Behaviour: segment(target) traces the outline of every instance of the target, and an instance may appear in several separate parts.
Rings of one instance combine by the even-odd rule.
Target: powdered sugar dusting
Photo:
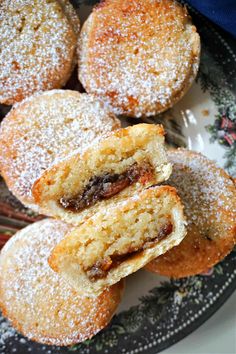
[[[44,90],[61,87],[66,83],[73,68],[76,50],[78,30],[75,33],[75,12],[70,4],[63,4],[65,1],[33,0],[21,1],[23,0],[2,0],[0,6],[0,18],[1,22],[0,31],[1,52],[0,61],[0,102],[10,104],[20,100],[36,91]],[[70,14],[74,13],[73,19],[69,20],[66,13]]]
[[[118,285],[110,290],[105,291],[100,297],[91,298],[79,297],[73,289],[61,278],[50,269],[47,260],[53,248],[63,237],[70,228],[69,226],[58,221],[48,219],[34,224],[17,233],[6,245],[2,252],[0,261],[1,277],[1,299],[2,305],[7,311],[8,315],[27,337],[44,343],[48,343],[56,345],[67,345],[84,340],[89,337],[97,333],[110,319],[120,299],[120,289]]]
[[[81,33],[79,76],[82,83],[86,90],[102,98],[113,107],[115,113],[133,115],[138,117],[142,115],[153,115],[167,108],[182,95],[192,82],[197,72],[199,51],[199,37],[190,22],[185,10],[173,1],[165,0],[134,0],[127,2],[112,0],[107,0],[101,5],[95,8],[86,23]]]
[[[116,128],[120,127],[120,123],[109,110],[105,108],[103,104],[90,95],[67,90],[52,90],[41,94],[37,94],[14,106],[15,107],[2,122],[0,134],[1,145],[0,162],[3,173],[9,186],[14,194],[25,204],[33,204],[31,189],[33,183],[41,174],[48,167],[57,160],[66,156],[74,150],[81,152],[85,150],[95,139],[100,137]]]
[[[169,152],[168,156],[173,165],[173,172],[167,183],[176,187],[185,207],[184,211],[189,225],[193,224],[197,226],[199,232],[203,235],[209,234],[212,239],[220,237],[227,237],[227,230],[232,230],[236,225],[236,190],[234,182],[220,169],[212,162],[202,155],[192,152],[191,153],[180,149],[180,150]]]
[[[70,21],[71,24],[74,31],[76,35],[78,35],[80,30],[80,23],[78,15],[76,11],[72,5],[71,6],[70,0],[58,0],[56,1],[60,3],[64,12],[67,17],[68,21]]]

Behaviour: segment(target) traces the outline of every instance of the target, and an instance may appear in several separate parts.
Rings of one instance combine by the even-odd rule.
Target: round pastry
[[[22,203],[35,209],[34,202],[31,193],[31,189],[32,185],[45,169],[49,167],[55,160],[66,156],[75,150],[81,151],[94,141],[95,138],[99,139],[102,134],[120,127],[120,123],[110,111],[100,102],[91,95],[83,94],[74,91],[64,90],[54,90],[36,94],[16,105],[3,120],[0,130],[0,170],[9,188],[13,193]]]
[[[179,100],[187,91],[193,82],[199,66],[200,40],[185,7],[172,0],[133,0],[129,1],[117,0],[105,0],[100,5],[96,6],[84,25],[81,32],[79,50],[79,78],[86,91],[100,97],[111,106],[116,114],[120,114],[137,117],[154,115],[167,109]]]
[[[235,184],[225,172],[221,169],[216,167],[214,163],[199,153],[187,151],[183,149],[169,152],[168,156],[173,165],[173,173],[167,183],[177,188],[176,189],[185,207],[184,211],[187,219],[187,235],[180,245],[170,250],[147,265],[147,269],[162,275],[176,278],[194,275],[204,272],[223,259],[233,248],[236,242],[236,191]]]
[[[63,0],[54,0],[50,1],[44,0],[29,0],[25,1],[17,0],[4,0],[0,2],[0,41],[1,45],[0,68],[0,103],[6,104],[10,105],[21,100],[35,92],[45,90],[62,87],[66,83],[70,76],[74,67],[75,62],[79,28],[79,20],[75,11],[69,1]]]
[[[183,208],[174,188],[167,186],[155,186],[142,191],[111,208],[100,208],[98,212],[79,227],[72,230],[54,249],[49,261],[51,267],[62,275],[76,290],[80,294],[85,293],[89,295],[94,294],[98,295],[106,288],[116,283],[121,279],[141,268],[151,260],[177,245],[181,242],[185,235]]]
[[[109,133],[107,137],[95,143],[82,154],[79,153],[67,158],[45,171],[42,175],[34,184],[32,191],[35,201],[39,206],[41,211],[47,215],[58,217],[67,222],[74,225],[78,225],[96,213],[102,207],[109,209],[119,201],[146,187],[167,180],[171,172],[171,164],[168,163],[164,144],[164,131],[162,126],[149,124],[140,124],[132,126]]]
[[[0,305],[4,316],[8,317],[17,330],[30,339],[42,343],[54,345],[69,345],[83,341],[93,336],[109,323],[121,299],[125,283],[121,282],[106,290],[98,297],[91,297],[79,296],[73,288],[54,272],[50,268],[48,264],[48,258],[53,248],[71,228],[67,225],[58,221],[48,219],[33,224],[20,231],[9,240],[2,250],[0,258]]]

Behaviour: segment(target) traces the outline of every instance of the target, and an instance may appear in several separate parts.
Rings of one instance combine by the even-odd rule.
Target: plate
[[[147,354],[157,353],[172,345],[196,329],[210,317],[226,300],[236,288],[236,249],[225,260],[204,274],[179,280],[173,280],[155,275],[143,270],[139,271],[128,278],[124,298],[115,316],[109,326],[93,338],[75,346],[63,348],[42,345],[28,341],[14,330],[5,318],[0,317],[0,353],[9,354],[15,353],[20,354],[32,353],[37,354],[61,354],[68,353],[91,354],[134,354],[138,353]],[[184,146],[192,150],[200,151],[211,159],[216,160],[217,164],[225,168],[232,177],[236,178],[236,43],[229,37],[215,26],[210,23],[202,16],[190,8],[190,12],[201,36],[202,47],[201,62],[199,73],[195,82],[190,90],[184,98],[170,110],[158,116],[146,119],[146,123],[163,123],[167,133],[167,143],[173,146]],[[1,179],[0,181],[0,247],[4,244],[8,238],[18,230],[30,223],[43,218],[22,206],[10,193]],[[84,22],[96,1],[72,1],[74,6],[78,8],[80,17]],[[80,89],[75,74],[66,86],[71,89]],[[3,117],[10,108],[0,106],[0,116]],[[126,119],[125,124],[136,124],[136,120]]]

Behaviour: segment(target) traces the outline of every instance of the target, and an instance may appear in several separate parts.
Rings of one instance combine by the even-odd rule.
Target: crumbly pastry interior
[[[166,210],[162,207],[163,215],[161,215],[160,209],[156,210],[147,210],[141,211],[138,209],[126,212],[125,222],[122,223],[122,226],[119,225],[119,220],[113,220],[112,229],[110,221],[106,224],[107,219],[102,223],[101,232],[97,233],[98,237],[92,238],[89,230],[83,234],[83,241],[78,247],[78,251],[76,255],[83,270],[86,274],[90,281],[95,281],[106,277],[111,269],[114,269],[127,260],[137,256],[146,249],[150,248],[172,233],[174,227],[171,215],[165,215]],[[131,222],[135,222],[134,224],[130,225]],[[109,228],[109,234],[107,229],[107,228]]]
[[[35,223],[20,231],[7,242],[2,251],[0,258],[0,306],[3,314],[9,318],[16,329],[32,340],[51,345],[69,345],[83,341],[93,336],[109,322],[121,299],[123,291],[123,283],[117,284],[103,293],[98,297],[89,298],[85,296],[79,296],[74,289],[49,267],[48,258],[54,246],[62,240],[71,227],[59,221],[48,219]]]
[[[32,197],[31,190],[34,181],[39,178],[43,171],[48,168],[54,163],[75,151],[82,152],[95,140],[103,137],[103,135],[111,131],[120,127],[120,122],[103,104],[92,96],[68,90],[52,90],[47,92],[36,94],[16,105],[4,119],[2,122],[0,130],[0,164],[3,175],[10,190],[25,204],[35,208],[34,201]]]
[[[92,93],[106,101],[112,108],[116,114],[123,114],[137,117],[154,115],[170,107],[183,96],[191,85],[197,73],[199,64],[200,42],[199,36],[189,17],[186,9],[176,2],[171,0],[133,0],[129,1],[117,0],[106,0],[96,7],[83,26],[80,37],[79,56],[79,78],[87,92]]]
[[[198,153],[181,149],[168,152],[168,157],[173,166],[173,172],[168,181],[168,184],[173,186],[177,189],[184,206],[184,210],[187,221],[187,235],[181,244],[153,261],[146,267],[150,270],[171,277],[179,278],[198,274],[206,271],[212,267],[225,257],[233,248],[236,243],[236,187],[234,181],[222,170],[204,156]]]
[[[174,189],[169,187],[151,187],[124,201],[109,209],[100,208],[98,213],[67,235],[65,239],[55,248],[49,260],[50,265],[57,271],[59,271],[76,289],[79,293],[83,291],[88,294],[101,292],[105,287],[117,282],[121,278],[125,277],[143,266],[150,260],[161,254],[181,241],[185,235],[184,220],[182,207]]]
[[[135,190],[141,190],[144,186],[148,186],[162,181],[168,178],[171,172],[171,167],[166,158],[164,143],[163,130],[160,126],[144,124],[140,124],[133,127],[129,127],[109,134],[107,138],[95,144],[82,155],[75,155],[68,159],[68,158],[45,172],[39,180],[34,184],[33,193],[36,203],[38,203],[41,209],[52,215],[60,217],[70,223],[75,225],[79,224],[92,215],[97,211],[99,207],[103,207],[114,204],[121,198],[124,198],[133,194]]]
[[[13,104],[38,91],[62,87],[67,82],[75,64],[76,51],[79,28],[79,20],[72,6],[69,2],[62,0],[58,1],[54,0],[3,0],[0,4],[0,21],[1,19],[0,34],[1,51],[0,62],[0,102],[6,104]]]

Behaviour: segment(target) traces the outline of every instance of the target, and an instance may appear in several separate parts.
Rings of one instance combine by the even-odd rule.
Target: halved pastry
[[[45,171],[43,175],[36,181],[33,187],[33,195],[37,204],[39,204],[40,208],[45,214],[60,218],[74,225],[78,225],[88,218],[94,215],[101,207],[110,208],[122,199],[132,195],[137,191],[154,184],[164,181],[170,176],[171,170],[171,165],[167,160],[164,144],[164,131],[161,125],[141,124],[134,126],[111,132],[107,137],[94,144],[82,154],[76,153],[62,161]]]
[[[185,220],[183,214],[183,208],[175,188],[167,186],[153,186],[118,204],[111,208],[100,208],[99,212],[79,227],[72,230],[54,249],[49,259],[49,264],[55,271],[60,273],[76,290],[79,294],[98,295],[107,287],[141,268],[151,260],[164,253],[181,242],[185,235]]]

